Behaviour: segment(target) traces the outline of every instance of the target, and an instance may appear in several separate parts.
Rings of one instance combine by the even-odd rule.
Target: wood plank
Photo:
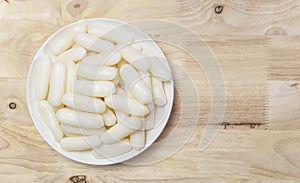
[[[183,148],[173,156],[161,161],[155,163],[142,166],[138,166],[123,164],[112,166],[101,167],[84,165],[74,162],[63,157],[46,145],[44,141],[40,138],[32,138],[30,133],[23,133],[29,129],[24,130],[23,126],[17,129],[10,127],[4,128],[2,125],[1,129],[2,133],[1,137],[2,141],[10,144],[2,147],[0,153],[0,160],[1,174],[4,175],[12,173],[21,174],[25,171],[29,174],[37,175],[41,172],[46,174],[48,172],[71,176],[72,175],[82,174],[82,170],[87,169],[84,173],[91,177],[98,176],[102,177],[104,181],[115,179],[126,182],[127,181],[177,180],[181,180],[182,177],[197,180],[213,178],[214,179],[231,180],[229,179],[242,180],[256,179],[263,180],[280,180],[285,181],[289,180],[298,181],[300,180],[299,174],[300,170],[298,152],[300,145],[300,137],[298,132],[286,132],[270,131],[267,133],[261,130],[239,131],[241,130],[221,130],[212,144],[206,151],[200,152],[198,148],[200,138],[203,131],[203,127],[198,127],[193,136]],[[167,150],[167,147],[162,147],[159,151],[163,152]],[[67,176],[63,176],[58,179],[63,180]],[[10,161],[15,158],[19,161]],[[28,176],[28,180],[33,179]]]
[[[193,30],[200,34],[213,35],[217,34],[238,35],[299,35],[300,31],[298,26],[300,19],[299,20],[300,1],[294,1],[269,0],[261,1],[239,1],[223,0],[219,1],[193,0],[189,1],[179,0],[180,4],[180,19],[182,24],[186,25]],[[223,6],[223,10],[221,14],[215,14],[215,7],[219,5]]]
[[[0,18],[3,20],[7,20],[20,21],[27,20],[31,21],[44,22],[61,26],[75,21],[87,18],[100,17],[113,18],[130,21],[139,19],[143,17],[150,19],[158,18],[168,20],[177,20],[178,15],[179,5],[176,1],[168,0],[164,0],[164,6],[161,6],[159,0],[155,0],[150,2],[142,2],[138,0],[88,0],[71,0],[63,1],[59,0],[47,1],[47,3],[37,0],[28,0],[24,1],[10,1],[7,4],[5,1],[1,1],[0,6]]]

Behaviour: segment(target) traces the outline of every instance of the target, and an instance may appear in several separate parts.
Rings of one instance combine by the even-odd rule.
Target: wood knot
[[[81,14],[87,6],[87,1],[85,0],[74,0],[70,2],[67,7],[68,12],[72,15],[71,16],[75,17]]]
[[[217,14],[221,14],[223,10],[223,6],[221,5],[219,5],[215,7],[215,13]]]
[[[80,4],[76,4],[72,7],[76,8],[76,9],[81,7],[81,5]]]
[[[71,177],[70,176],[69,181],[71,183],[88,183],[87,177],[84,175],[76,175]]]
[[[16,109],[17,105],[16,103],[12,102],[10,103],[9,104],[9,108],[12,109]]]
[[[289,86],[291,87],[296,87],[296,89],[299,84],[298,83],[294,83]]]

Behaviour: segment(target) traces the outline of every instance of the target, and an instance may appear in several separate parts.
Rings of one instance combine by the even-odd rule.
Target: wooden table
[[[283,0],[247,1],[215,0],[154,0],[150,1],[132,0],[106,0],[0,0],[0,122],[0,182],[65,182],[73,175],[85,175],[88,182],[221,182],[300,182],[300,62],[300,0]],[[78,163],[63,157],[46,144],[33,125],[27,107],[25,87],[27,75],[33,56],[47,37],[62,26],[78,20],[92,17],[101,17],[114,18],[129,22],[144,19],[149,19],[169,21],[185,26],[203,38],[214,53],[223,71],[227,90],[226,98],[227,102],[225,114],[221,129],[211,145],[204,151],[199,151],[199,143],[211,110],[211,95],[209,86],[203,70],[195,65],[195,61],[183,51],[173,46],[163,43],[159,43],[169,60],[178,65],[187,73],[195,84],[201,107],[196,129],[184,147],[168,159],[147,165],[136,166],[124,164],[109,166],[91,166]],[[189,89],[185,87],[183,79],[175,68],[175,84],[177,88],[173,111],[167,127],[159,139],[162,140],[172,133],[179,122],[189,127],[193,110],[182,115],[181,99],[189,95]],[[164,35],[151,35],[157,38]]]

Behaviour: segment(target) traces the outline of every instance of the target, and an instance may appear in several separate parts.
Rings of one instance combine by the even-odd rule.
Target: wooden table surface
[[[238,0],[153,0],[149,1],[135,0],[31,0],[0,0],[0,169],[0,182],[67,182],[69,178],[75,175],[85,175],[88,182],[248,182],[300,182],[300,40],[300,0],[254,0],[250,1]],[[129,22],[144,19],[149,19],[173,22],[186,27],[204,39],[218,60],[224,75],[227,90],[226,99],[226,109],[221,129],[212,143],[205,151],[199,151],[199,143],[211,110],[211,92],[204,72],[189,55],[176,47],[163,43],[158,43],[168,58],[186,72],[195,84],[200,104],[199,117],[196,128],[191,137],[183,147],[173,155],[159,162],[137,166],[125,164],[119,164],[111,166],[91,166],[78,163],[64,157],[52,149],[41,137],[33,124],[28,111],[25,91],[27,74],[33,57],[40,46],[53,32],[65,25],[78,20],[93,17],[114,18]],[[168,124],[159,140],[166,138],[177,128],[188,128],[196,111],[185,109],[182,103],[190,94],[178,69],[173,69],[176,88],[174,108]],[[193,106],[193,102],[188,102],[187,105]],[[157,37],[166,35],[151,35]]]

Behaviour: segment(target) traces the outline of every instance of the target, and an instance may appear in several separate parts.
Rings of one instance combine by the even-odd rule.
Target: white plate
[[[154,128],[146,132],[146,144],[144,148],[138,151],[134,149],[126,153],[112,158],[106,159],[96,159],[89,151],[83,152],[68,152],[62,149],[59,143],[55,141],[50,131],[44,122],[40,117],[37,110],[36,105],[37,101],[34,96],[33,85],[33,66],[38,58],[45,56],[44,48],[53,37],[60,32],[65,29],[75,24],[85,24],[97,22],[101,23],[105,23],[119,25],[125,25],[126,29],[131,31],[132,34],[139,39],[145,39],[152,40],[149,36],[140,30],[135,27],[124,22],[112,19],[102,18],[93,18],[79,21],[68,25],[62,28],[49,37],[45,42],[40,48],[34,58],[29,71],[27,82],[27,98],[29,111],[32,119],[36,127],[40,134],[51,147],[64,156],[76,161],[87,164],[98,165],[106,165],[118,163],[128,160],[138,155],[148,148],[158,137],[162,132],[167,123],[172,109],[174,93],[173,80],[165,85],[166,94],[168,102],[164,107],[157,108],[156,113],[156,121],[159,121],[159,124],[156,124]],[[155,42],[153,42],[157,51],[161,57],[163,57],[165,61],[164,64],[171,70],[167,61],[167,60],[162,52]]]

